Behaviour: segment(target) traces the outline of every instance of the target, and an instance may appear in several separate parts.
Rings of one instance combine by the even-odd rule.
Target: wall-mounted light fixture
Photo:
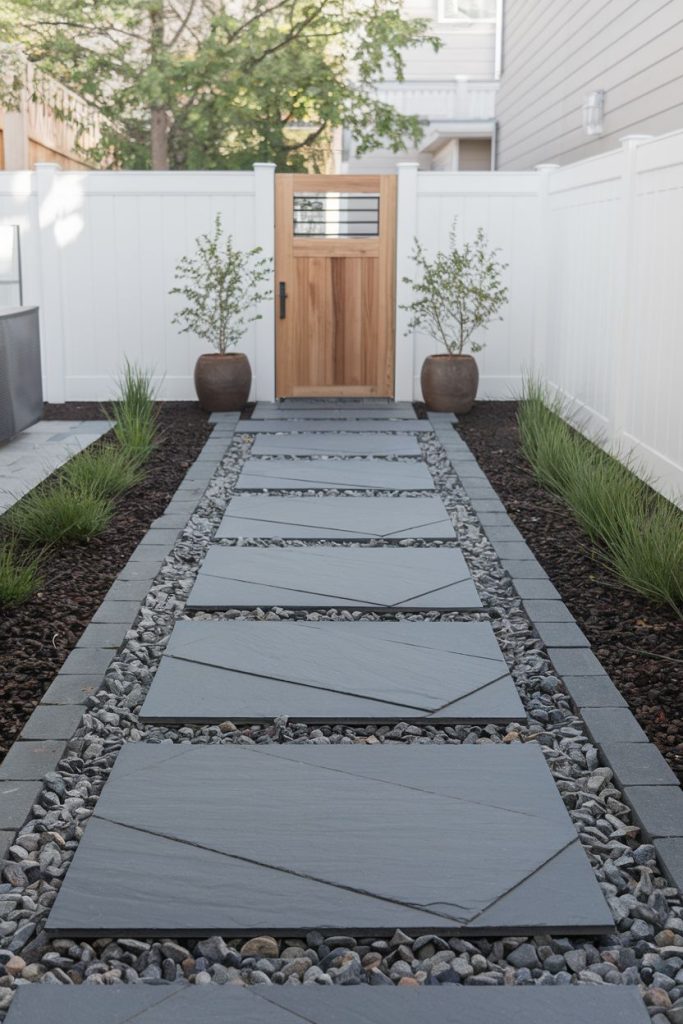
[[[605,95],[604,90],[597,90],[586,96],[582,108],[583,126],[585,133],[589,136],[598,136],[603,134],[604,128],[603,124],[604,112],[604,99]]]

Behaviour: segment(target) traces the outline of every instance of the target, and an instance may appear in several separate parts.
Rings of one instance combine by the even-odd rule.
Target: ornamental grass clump
[[[598,557],[629,587],[655,602],[668,604],[683,618],[683,512],[652,488],[652,479],[637,476],[630,457],[617,458],[586,438],[566,421],[571,418],[567,404],[537,381],[526,382],[518,412],[518,423],[522,451],[542,484],[562,497],[583,529],[595,545]]]
[[[15,539],[9,539],[0,544],[0,605],[8,607],[20,604],[29,599],[41,586],[40,565],[40,556],[30,551],[20,553]]]
[[[140,367],[126,360],[124,369],[119,379],[119,397],[111,403],[111,416],[116,421],[113,429],[116,440],[124,452],[132,458],[142,462],[148,458],[154,447],[158,425],[157,420],[156,391],[151,382],[151,374]]]
[[[73,486],[65,477],[59,477],[56,481],[36,487],[12,507],[6,515],[10,530],[25,542],[32,545],[47,545],[89,540],[104,531],[112,518],[114,509],[113,502],[91,486]]]
[[[128,450],[113,444],[106,444],[100,447],[85,450],[66,464],[61,472],[62,479],[75,490],[91,491],[105,498],[117,497],[141,481],[144,475],[138,458]]]

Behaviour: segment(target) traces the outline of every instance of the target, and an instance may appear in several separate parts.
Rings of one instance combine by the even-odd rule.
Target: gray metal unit
[[[0,311],[0,442],[5,441],[42,418],[43,406],[38,307],[19,307]]]

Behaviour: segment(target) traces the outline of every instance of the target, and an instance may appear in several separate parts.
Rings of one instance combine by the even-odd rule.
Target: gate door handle
[[[287,301],[286,285],[284,281],[280,281],[279,284],[279,317],[281,320],[286,318],[286,299]]]

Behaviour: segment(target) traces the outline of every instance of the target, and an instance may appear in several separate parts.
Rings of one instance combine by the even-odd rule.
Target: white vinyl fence
[[[399,165],[397,248],[396,399],[420,398],[420,363],[436,347],[430,339],[406,332],[410,289],[402,280],[415,272],[410,255],[416,236],[429,253],[445,246],[454,217],[461,238],[470,238],[481,225],[508,265],[509,304],[483,337],[487,347],[479,354],[481,398],[515,398],[527,371],[541,375],[571,403],[588,433],[604,436],[609,444],[634,454],[643,471],[657,476],[662,492],[675,497],[683,491],[683,131],[654,139],[628,138],[619,150],[563,168],[547,165],[530,172],[419,173],[415,164]],[[163,399],[193,399],[192,370],[201,345],[170,325],[178,298],[168,296],[177,259],[191,251],[195,237],[211,228],[217,211],[241,248],[260,245],[269,257],[274,249],[273,166],[262,164],[247,172],[61,172],[52,165],[37,165],[36,172],[0,172],[0,225],[20,225],[24,304],[40,305],[45,395],[51,401],[107,399],[125,357],[153,370]],[[266,302],[243,344],[255,374],[251,399],[271,400],[274,395],[274,304]]]
[[[0,172],[0,224],[20,225],[24,304],[40,306],[45,396],[50,402],[109,399],[125,357],[152,371],[163,400],[194,399],[192,376],[195,359],[203,349],[193,337],[179,334],[170,321],[182,298],[169,295],[178,258],[191,252],[195,237],[212,229],[216,213],[221,213],[225,231],[233,234],[240,249],[261,245],[266,256],[273,256],[273,165],[257,165],[252,172],[62,172],[52,164],[38,165],[35,172]],[[252,325],[242,347],[251,360],[256,397],[271,397],[274,383],[273,339],[273,309],[264,302],[263,319]]]

